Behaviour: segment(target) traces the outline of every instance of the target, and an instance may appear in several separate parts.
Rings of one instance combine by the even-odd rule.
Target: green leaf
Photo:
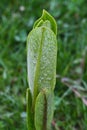
[[[34,24],[33,28],[41,26],[42,24],[43,23],[47,20],[50,22],[52,31],[57,35],[57,25],[55,20],[47,11],[43,9],[43,11],[42,15]]]
[[[30,121],[29,124],[30,124],[34,123],[35,127],[36,130],[50,130],[51,128],[51,124],[53,113],[53,91],[55,86],[56,78],[56,69],[57,51],[57,38],[56,40],[57,28],[56,23],[54,19],[47,11],[43,10],[43,13],[41,17],[35,23],[33,29],[29,34],[27,40],[27,60],[28,76],[29,88],[30,86],[29,96],[31,93],[31,98],[32,100],[30,105],[29,103],[29,108],[27,109],[31,109],[28,111],[29,114],[27,115],[30,116],[34,117],[35,121],[34,119],[33,122],[31,117],[29,117],[28,121]],[[32,116],[32,110],[33,111],[33,114]]]
[[[26,95],[27,103],[27,124],[28,130],[35,130],[34,123],[34,115],[32,107],[32,99],[31,94],[29,89],[28,87]]]
[[[28,36],[27,43],[28,54],[26,55],[28,55],[27,59],[28,65],[27,63],[28,67],[28,72],[29,84],[31,92],[34,98],[34,101],[36,97],[40,91],[44,88],[51,88],[49,89],[53,90],[55,86],[56,77],[55,79],[56,75],[56,68],[57,46],[57,42],[56,37],[53,31],[48,28],[44,27],[40,27],[33,29]]]
[[[35,126],[36,130],[51,130],[51,123],[53,115],[53,92],[48,89],[43,89],[45,90],[42,90],[39,94],[36,99],[35,110]]]

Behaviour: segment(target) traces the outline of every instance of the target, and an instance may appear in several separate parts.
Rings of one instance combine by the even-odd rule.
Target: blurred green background
[[[43,8],[47,10],[51,15],[55,17],[58,25],[58,48],[57,71],[57,81],[55,91],[55,107],[54,118],[52,124],[53,130],[87,130],[87,1],[85,0],[1,0],[0,3],[0,130],[27,130],[26,125],[26,89],[28,86],[27,82],[26,59],[26,38],[29,32],[32,28],[34,21],[41,16]]]

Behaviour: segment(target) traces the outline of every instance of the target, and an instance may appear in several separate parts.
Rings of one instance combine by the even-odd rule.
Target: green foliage
[[[35,123],[33,121],[33,127],[35,124],[35,129],[36,130],[49,130],[51,129],[50,124],[51,126],[52,116],[49,115],[53,115],[53,109],[50,108],[53,108],[53,91],[55,86],[56,76],[56,69],[57,51],[57,41],[56,39],[57,27],[56,23],[54,19],[47,11],[43,10],[42,16],[35,22],[34,27],[32,30],[29,34],[27,40],[27,59],[28,77],[29,87],[31,95],[27,102],[31,101],[30,102],[30,104],[27,110],[28,112],[28,116],[34,116],[33,117],[34,120],[35,118]],[[28,129],[30,130],[31,128],[29,127],[32,125],[32,121],[31,117],[29,117],[28,120],[29,125]],[[33,113],[35,115],[32,115],[32,111]],[[52,100],[51,102],[51,98],[52,96]],[[34,130],[34,128],[32,128],[32,130]],[[32,105],[31,103],[32,101]]]
[[[28,130],[35,130],[34,123],[34,112],[32,108],[32,96],[30,91],[28,87],[26,95],[27,105],[27,126]]]
[[[26,125],[26,93],[25,91],[28,86],[26,79],[27,72],[26,71],[26,39],[27,35],[31,29],[35,20],[41,15],[42,9],[46,9],[50,14],[55,17],[58,25],[58,46],[57,73],[57,83],[55,89],[55,110],[53,123],[53,127],[55,130],[59,129],[70,130],[78,129],[76,130],[87,130],[87,106],[83,103],[81,99],[76,96],[72,90],[72,87],[75,87],[80,93],[86,97],[87,87],[87,1],[85,0],[36,0],[38,1],[32,0],[8,0],[8,1],[4,0],[0,2],[0,130],[27,130]],[[64,82],[64,78],[68,78],[67,82],[69,87],[66,86],[68,85]],[[71,82],[72,79],[72,84]],[[80,80],[80,85],[79,83]]]
[[[48,89],[45,89],[41,91],[38,95],[36,99],[35,110],[35,122],[36,130],[51,130],[51,124],[53,116],[53,110],[54,106],[53,103],[54,105],[53,98],[53,92],[52,91]]]

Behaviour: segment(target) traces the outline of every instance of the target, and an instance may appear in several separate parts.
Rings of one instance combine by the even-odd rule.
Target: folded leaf
[[[53,102],[53,92],[49,90],[45,89],[46,90],[41,91],[37,97],[36,99],[35,110],[35,126],[36,130],[51,130],[51,123],[53,115],[53,105],[54,107]]]
[[[57,25],[55,19],[45,10],[43,10],[42,16],[34,23],[34,27],[33,28],[37,27],[42,26],[42,25],[47,19],[49,21],[51,26],[50,25],[50,29],[55,33],[56,36],[57,34]]]
[[[56,79],[56,69],[57,51],[57,41],[56,37],[57,33],[57,26],[55,20],[47,11],[43,10],[43,13],[41,17],[35,22],[32,30],[29,34],[27,40],[27,62],[28,74],[29,90],[26,92],[28,93],[27,97],[28,105],[27,109],[28,115],[28,126],[29,130],[50,130],[51,128],[51,123],[53,115],[53,93],[55,85]]]
[[[27,124],[28,130],[35,130],[34,123],[34,113],[32,107],[32,99],[31,94],[29,89],[28,87],[26,95],[27,105]]]

